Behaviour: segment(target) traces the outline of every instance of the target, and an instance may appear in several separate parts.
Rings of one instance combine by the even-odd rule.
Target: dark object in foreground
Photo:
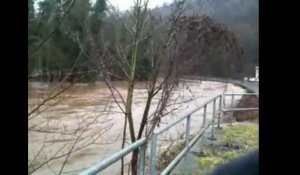
[[[216,168],[216,170],[210,175],[258,175],[259,173],[259,151],[257,150],[252,152],[247,155],[229,162],[228,163]]]

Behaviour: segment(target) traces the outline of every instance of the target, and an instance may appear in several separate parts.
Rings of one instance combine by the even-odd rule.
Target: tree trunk
[[[137,175],[138,173],[137,174],[138,166],[138,153],[139,155],[138,149],[137,149],[133,151],[131,162],[131,175]]]
[[[134,142],[135,142],[136,139],[135,138],[134,127],[132,115],[132,101],[133,95],[134,85],[133,81],[130,81],[128,87],[126,106],[126,119],[128,120],[130,135],[132,144]]]
[[[126,139],[127,124],[127,120],[125,117],[124,124],[123,135],[122,146],[122,150],[124,148]],[[124,175],[124,157],[122,157],[121,162],[121,175]]]
[[[153,92],[149,93],[147,101],[144,112],[142,120],[139,131],[137,139],[140,139],[142,136],[142,134],[146,125],[147,121],[147,117],[149,113],[150,108],[152,99],[152,96]]]
[[[130,135],[131,139],[131,143],[134,143],[136,141],[134,129],[132,114],[132,101],[133,95],[134,85],[133,81],[129,81],[126,106],[126,119],[128,120]],[[131,175],[137,175],[137,171],[138,155],[138,150],[134,150],[132,155],[131,164]]]

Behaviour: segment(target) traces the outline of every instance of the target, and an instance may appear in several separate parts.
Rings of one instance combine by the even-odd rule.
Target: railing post
[[[139,162],[139,175],[145,175],[145,167],[146,151],[146,143],[145,143],[140,147],[139,154],[140,155]]]
[[[207,112],[206,114],[207,110],[207,104],[205,104],[203,108],[203,121],[202,128],[205,128],[206,126],[206,120]]]
[[[226,105],[226,94],[223,93],[221,96],[222,96],[222,103],[224,104],[222,104],[225,109]]]
[[[204,156],[205,154],[203,149],[204,145],[204,140],[206,139],[204,139],[206,127],[206,123],[207,109],[207,105],[206,103],[203,107],[203,113],[204,111],[203,116],[203,123],[202,125],[203,135],[201,136],[199,141],[200,143],[199,153],[197,153],[199,157],[200,156]]]
[[[184,164],[185,164],[187,163],[189,148],[189,143],[190,129],[190,125],[191,115],[189,115],[187,116],[186,127],[185,142],[185,146],[188,150],[185,154],[184,157]],[[186,171],[185,170],[186,164],[184,167],[183,165],[182,174],[185,174]]]
[[[214,135],[214,130],[215,122],[216,108],[216,97],[213,101],[213,115],[212,124],[211,128],[212,128],[211,132],[211,136],[210,139],[212,140],[216,140],[215,136]]]
[[[153,133],[151,140],[151,150],[150,165],[150,175],[156,175],[156,162],[157,158],[156,158],[157,142],[157,134]]]
[[[234,104],[234,94],[232,94],[231,97],[231,105],[233,108]]]
[[[218,124],[217,128],[220,129],[221,129],[220,124],[222,109],[222,101],[225,99],[223,95],[224,94],[220,95],[219,105],[218,116]]]
[[[186,131],[185,143],[185,147],[188,148],[189,144],[189,140],[190,130],[190,119],[191,115],[190,115],[188,116],[187,116]]]

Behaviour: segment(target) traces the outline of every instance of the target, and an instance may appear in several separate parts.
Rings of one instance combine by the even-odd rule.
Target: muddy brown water
[[[116,103],[112,97],[110,91],[103,82],[98,82],[91,84],[77,84],[58,97],[43,106],[29,121],[29,127],[28,138],[29,142],[28,165],[37,169],[33,174],[38,175],[47,175],[58,174],[65,161],[65,157],[46,162],[53,157],[68,153],[74,143],[76,143],[73,149],[78,151],[71,153],[63,169],[62,174],[77,174],[82,170],[108,157],[117,151],[121,149],[121,139],[124,123],[124,116]],[[246,92],[241,88],[228,83],[227,88],[225,83],[205,81],[197,81],[182,81],[172,96],[172,102],[176,102],[176,104],[171,105],[168,110],[177,109],[162,119],[159,129],[177,118],[186,111],[202,104],[207,100],[227,89],[227,92],[233,92],[237,93]],[[69,85],[48,84],[36,82],[31,82],[28,86],[29,90],[28,111],[30,111],[50,95],[63,86]],[[133,115],[135,128],[135,132],[138,132],[138,126],[140,123],[147,96],[146,84],[141,82],[136,84],[133,101]],[[181,136],[185,130],[185,122],[181,122],[173,128],[162,134],[159,138],[159,153],[166,149],[172,142],[182,140]],[[193,114],[191,124],[191,134],[198,132],[202,122],[202,113],[204,112],[200,111]],[[120,174],[120,163],[119,161],[101,173],[105,175],[111,175]],[[126,82],[115,82],[115,85],[125,100],[126,98],[127,86]],[[154,99],[150,109],[150,113],[154,111],[159,100],[159,94]],[[126,156],[124,162],[129,162],[131,156]],[[208,114],[211,114],[212,106],[208,106]],[[121,98],[117,96],[117,101],[122,102]],[[127,143],[129,143],[129,135],[127,135]],[[80,128],[80,131],[74,132]]]

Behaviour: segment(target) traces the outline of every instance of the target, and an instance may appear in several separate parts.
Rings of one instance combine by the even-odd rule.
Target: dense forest
[[[92,2],[85,0],[41,0],[37,2],[28,0],[28,53],[29,57],[28,66],[28,79],[50,82],[66,80],[72,82],[77,80],[84,81],[91,81],[100,80],[104,76],[108,76],[112,80],[122,80],[127,78],[122,69],[128,69],[119,63],[130,60],[133,38],[130,30],[133,10],[121,12],[116,9],[106,0],[96,0]],[[232,0],[222,1],[212,0],[208,1],[200,0],[187,0],[185,5],[184,16],[180,18],[181,29],[178,30],[180,54],[178,74],[183,75],[211,76],[216,77],[237,78],[254,73],[254,65],[258,63],[258,1],[240,0]],[[153,9],[149,9],[144,13],[147,18],[147,24],[143,33],[145,37],[139,44],[137,51],[136,80],[147,80],[153,70],[153,57],[152,46],[160,42],[161,38],[157,33],[166,33],[172,24],[165,22],[171,13],[175,3]],[[172,54],[172,50],[165,51],[156,59],[164,59],[164,55]],[[98,69],[106,69],[105,73]]]

